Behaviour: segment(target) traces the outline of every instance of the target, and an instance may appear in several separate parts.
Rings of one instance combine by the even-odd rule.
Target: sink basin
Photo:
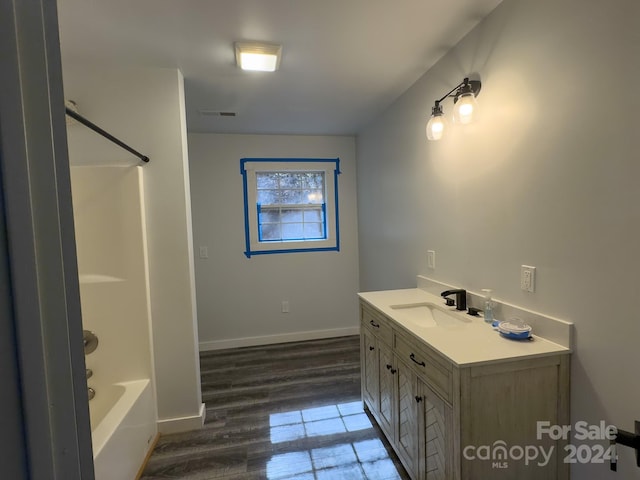
[[[394,311],[394,315],[397,319],[416,326],[424,328],[432,328],[436,327],[445,328],[452,328],[461,327],[470,322],[471,320],[455,314],[451,313],[441,306],[427,302],[422,303],[395,305],[389,306]]]

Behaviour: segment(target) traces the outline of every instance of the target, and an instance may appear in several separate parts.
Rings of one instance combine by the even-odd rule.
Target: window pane
[[[302,190],[292,190],[287,189],[287,190],[280,190],[281,198],[281,204],[299,204],[306,203],[306,201],[303,201],[302,194]]]
[[[257,201],[259,204],[266,205],[276,204],[280,203],[279,190],[257,190]]]
[[[322,189],[324,186],[324,172],[310,172],[305,174],[305,180],[304,187],[311,189]]]
[[[303,211],[299,209],[287,210],[283,209],[282,212],[281,220],[283,223],[302,222],[303,220]]]
[[[318,239],[324,237],[323,227],[323,223],[304,223],[304,234],[305,238],[312,239]]]
[[[306,200],[306,203],[317,204],[322,204],[324,200],[323,195],[321,190],[306,190],[303,192],[303,196]]]
[[[298,189],[303,189],[302,174],[298,173],[280,173],[280,188],[285,189],[291,189],[289,188]]]
[[[267,172],[262,173],[256,173],[257,187],[259,189],[277,189],[278,187],[279,173]]]
[[[321,222],[322,220],[322,212],[321,210],[317,208],[312,208],[314,209],[305,209],[304,212],[304,221],[307,222]]]
[[[287,224],[282,224],[282,236],[283,240],[296,240],[303,239],[303,223],[289,223]]]
[[[279,209],[273,210],[275,209],[262,209],[260,212],[259,223],[280,223],[280,213]]]
[[[281,240],[282,238],[280,231],[280,224],[264,224],[260,226],[261,230],[261,237],[263,241],[268,241]]]

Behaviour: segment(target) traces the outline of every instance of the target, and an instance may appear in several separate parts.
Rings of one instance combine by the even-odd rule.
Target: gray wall
[[[496,298],[575,322],[578,342],[572,365],[572,421],[606,421],[632,431],[634,419],[640,419],[640,385],[629,367],[636,363],[640,324],[637,306],[640,233],[640,166],[637,153],[640,149],[640,97],[630,89],[640,74],[638,57],[640,5],[636,0],[535,0],[506,0],[358,137],[358,187],[361,289],[366,290],[412,287],[418,272],[468,289],[493,288]],[[479,73],[484,84],[478,100],[482,117],[470,128],[450,128],[442,142],[428,142],[423,131],[433,102],[469,73]],[[607,465],[576,465],[572,470],[573,479],[640,478],[630,449],[620,448],[623,476],[610,474]],[[532,294],[519,290],[519,268],[522,263],[537,266],[537,291]],[[436,250],[436,270],[426,268],[426,249]],[[446,101],[444,109],[451,114],[452,102]]]
[[[314,136],[189,134],[190,170],[195,251],[201,246],[208,247],[209,259],[196,258],[197,301],[200,345],[202,350],[352,334],[358,333],[358,306],[357,302],[358,274],[355,145],[354,137]],[[251,256],[249,260],[243,253],[245,249],[242,179],[240,172],[240,159],[245,157],[258,158],[340,158],[339,192],[341,248],[339,252],[313,252]],[[290,301],[290,313],[281,313],[282,300]]]

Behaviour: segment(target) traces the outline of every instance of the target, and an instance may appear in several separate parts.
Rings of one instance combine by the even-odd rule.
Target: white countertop
[[[527,341],[519,340],[511,340],[503,337],[480,317],[473,317],[452,307],[446,307],[442,298],[418,288],[410,289],[380,291],[359,293],[360,297],[406,330],[413,334],[458,366],[467,366],[544,356],[571,353],[570,349],[535,335],[535,331],[532,339]],[[399,310],[390,308],[394,305],[409,305],[423,302],[440,305],[461,319],[462,324],[450,327],[422,327],[413,322],[407,322]]]

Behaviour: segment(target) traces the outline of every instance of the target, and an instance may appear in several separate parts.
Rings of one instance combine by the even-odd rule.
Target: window
[[[252,255],[309,251],[339,251],[338,210],[338,194],[337,181],[339,172],[339,159],[258,159],[246,158],[241,160],[241,172],[243,179],[246,255],[249,259]]]
[[[257,203],[258,213],[258,238],[260,242],[275,241],[292,241],[321,240],[326,239],[326,219],[325,188],[325,171],[292,171],[290,172],[256,172]]]

